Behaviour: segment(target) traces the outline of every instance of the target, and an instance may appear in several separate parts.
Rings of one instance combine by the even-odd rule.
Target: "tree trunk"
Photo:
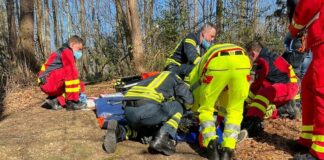
[[[17,20],[15,12],[14,0],[7,0],[6,4],[7,12],[7,18],[9,34],[8,35],[8,52],[10,55],[11,61],[14,62],[16,61],[15,54],[17,42],[17,28],[16,20]]]
[[[197,7],[198,3],[197,5],[197,0],[194,0],[194,30],[197,31],[198,29],[198,24],[197,26],[198,20],[198,5]]]
[[[81,25],[81,38],[85,40],[86,36],[85,27],[86,26],[85,21],[85,16],[86,18],[85,11],[85,7],[84,0],[80,0],[81,13],[80,17]]]
[[[52,0],[52,6],[53,22],[54,34],[55,48],[59,46],[60,45],[59,38],[60,37],[59,34],[59,24],[57,18],[57,14],[56,14],[58,11],[57,4],[56,0]]]
[[[35,0],[36,6],[36,19],[37,31],[38,51],[43,57],[44,58],[44,27],[43,10],[42,0]]]
[[[50,29],[49,12],[49,7],[48,0],[44,0],[45,14],[45,18],[44,16],[45,22],[45,34],[44,41],[45,39],[44,44],[45,44],[44,47],[44,55],[46,59],[47,55],[49,55],[51,51],[51,47],[50,40],[51,39],[50,34]]]
[[[142,40],[142,36],[140,26],[140,21],[139,17],[138,12],[137,2],[133,0],[128,0],[128,8],[130,15],[132,30],[132,37],[133,51],[133,55],[134,59],[133,61],[135,65],[135,67],[138,73],[142,73],[146,71],[145,70],[142,65],[143,65],[144,52],[143,47]]]
[[[86,16],[85,11],[85,7],[84,0],[80,0],[81,14],[80,12],[81,33],[81,37],[85,42],[87,38],[87,35],[85,29],[86,24],[85,19]],[[88,66],[87,63],[87,53],[85,50],[84,53],[82,57],[82,67],[84,72],[86,76],[90,74],[89,73],[87,66]]]
[[[36,59],[35,60],[34,47],[34,5],[33,1],[27,0],[21,0],[20,3],[20,17],[19,22],[20,20],[19,33],[19,40],[17,48],[18,48],[18,59],[23,61],[24,59],[24,62],[27,68],[34,73],[37,73],[39,69],[39,65]],[[29,76],[28,73],[27,76]]]
[[[117,20],[119,24],[119,26],[122,26],[124,32],[126,37],[126,45],[128,50],[128,54],[131,60],[133,59],[132,50],[132,45],[131,47],[132,41],[132,37],[130,28],[130,24],[128,23],[127,18],[125,14],[125,13],[122,8],[121,1],[119,0],[115,0],[116,4],[116,8],[117,12],[116,11]]]
[[[70,9],[69,0],[65,0],[65,4],[62,6],[66,6],[63,8],[65,8],[67,20],[67,37],[69,38],[70,37],[71,29],[71,20]]]
[[[223,0],[217,0],[216,11],[216,24],[217,30],[219,34],[222,33],[223,29],[223,22],[222,24],[223,18],[222,20],[223,16]]]

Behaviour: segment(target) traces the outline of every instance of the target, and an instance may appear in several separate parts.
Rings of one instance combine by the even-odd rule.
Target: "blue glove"
[[[87,97],[84,93],[80,93],[79,97],[79,101],[83,103],[87,103]]]

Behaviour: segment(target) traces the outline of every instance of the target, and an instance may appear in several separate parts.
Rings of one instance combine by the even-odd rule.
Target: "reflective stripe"
[[[41,71],[45,72],[43,71],[47,70],[45,69],[45,65],[44,63],[41,67]]]
[[[191,109],[193,106],[193,104],[189,104],[185,103],[184,105],[187,110]],[[188,85],[188,87],[189,87],[189,86]]]
[[[308,139],[311,140],[313,136],[312,133],[302,133],[300,137],[304,139]]]
[[[188,38],[187,39],[186,37],[185,42],[191,44],[192,44],[195,48],[197,44],[196,44],[195,40]]]
[[[159,103],[161,103],[164,99],[163,95],[161,94],[163,93],[159,94],[158,92],[134,92],[133,90],[129,90],[125,95],[126,98],[145,98],[153,100]]]
[[[201,59],[202,58],[198,56],[194,61],[193,64],[195,64],[199,63],[199,62]]]
[[[301,99],[301,98],[300,94],[298,94],[293,98],[296,100]]]
[[[168,76],[171,72],[166,71],[162,71],[157,77],[156,76],[153,80],[148,86],[135,86],[128,90],[128,91],[125,95],[126,98],[145,98],[153,100],[159,103],[160,103],[164,101],[164,97],[162,93],[158,93],[155,89],[159,87],[162,83]]]
[[[324,136],[322,135],[314,135],[313,134],[312,141],[323,142],[324,142]]]
[[[313,125],[303,125],[301,129],[303,131],[313,131]]]
[[[269,104],[269,100],[265,97],[261,95],[256,95],[254,99],[257,99],[263,102],[268,106]]]
[[[266,119],[270,118],[273,114],[273,112],[276,108],[277,107],[273,104],[269,104],[271,105],[268,105],[267,110],[264,117]]]
[[[65,81],[65,85],[75,85],[80,83],[80,80],[78,79],[74,80]]]
[[[311,149],[317,152],[319,152],[323,154],[324,152],[324,147],[316,144],[314,142],[311,147]]]
[[[297,78],[295,73],[291,65],[289,66],[290,74],[290,82],[295,83],[297,83]]]
[[[178,127],[178,123],[174,120],[172,118],[170,119],[166,122],[166,123],[173,127],[175,129],[179,128]]]
[[[213,121],[206,121],[202,123],[201,124],[202,130],[205,128],[211,127],[215,127],[215,122]]]
[[[262,105],[256,102],[253,102],[250,106],[250,107],[254,107],[259,109],[264,113],[266,113],[266,108]]]
[[[171,72],[165,71],[163,72],[155,78],[154,79],[147,87],[150,88],[155,89],[159,87],[163,81],[167,78],[170,73]]]
[[[67,93],[78,92],[80,91],[80,86],[72,88],[65,88],[65,92]]]
[[[167,58],[166,62],[166,66],[170,64],[174,64],[178,66],[181,66],[181,63],[178,62],[172,58]]]
[[[291,25],[292,23],[292,25],[295,29],[300,30],[304,28],[306,26],[296,23],[294,19],[293,18]]]
[[[239,126],[241,125],[231,124],[225,124],[225,129],[223,130],[231,130],[239,132],[241,127]]]
[[[179,122],[180,118],[181,120],[182,114],[178,112],[172,116],[174,118],[178,120]]]
[[[224,130],[223,135],[224,138],[232,138],[237,139],[238,137],[239,132],[231,130]]]
[[[299,82],[298,81],[297,78],[290,78],[290,82],[295,83]]]
[[[202,136],[204,140],[205,140],[212,137],[212,136],[216,136],[216,132],[215,131],[213,132],[204,133]]]
[[[250,91],[248,96],[252,98],[255,96],[253,92]]]

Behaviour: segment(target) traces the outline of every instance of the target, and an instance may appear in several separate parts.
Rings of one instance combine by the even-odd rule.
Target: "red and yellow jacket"
[[[291,25],[290,24],[289,29],[293,37],[296,37],[298,33],[299,32],[304,29],[305,29],[306,25],[310,24],[307,33],[307,41],[306,46],[308,49],[313,47],[322,43],[324,43],[324,1],[322,0],[300,0],[295,10]],[[310,22],[314,20],[312,23]]]
[[[255,93],[261,88],[269,86],[275,83],[297,83],[297,78],[294,72],[292,67],[285,59],[278,55],[270,52],[267,49],[263,48],[260,53],[259,57],[254,65],[255,73],[256,77],[254,82],[252,83],[250,88],[253,93]]]

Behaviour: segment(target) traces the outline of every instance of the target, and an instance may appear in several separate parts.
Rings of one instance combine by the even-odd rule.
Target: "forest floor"
[[[175,154],[171,156],[155,155],[148,153],[147,146],[138,142],[126,141],[118,143],[117,149],[114,154],[106,154],[102,148],[102,143],[105,130],[100,129],[93,111],[68,111],[64,110],[58,111],[49,110],[42,107],[44,101],[46,97],[37,86],[33,87],[8,91],[4,100],[4,112],[0,121],[0,159],[27,159],[37,159],[41,160],[46,159],[52,160],[57,159],[135,159],[172,159],[176,160],[203,159],[192,147],[186,143],[178,143]],[[261,137],[256,139],[248,139],[238,144],[235,155],[235,159],[244,160],[272,160],[291,159],[295,153],[287,147],[287,142],[292,140],[297,139],[299,132],[300,120],[278,119],[274,120],[267,120],[265,123],[265,131]],[[112,82],[106,82],[98,84],[86,86],[86,93],[88,97],[93,96],[98,96],[103,93],[113,93]]]

